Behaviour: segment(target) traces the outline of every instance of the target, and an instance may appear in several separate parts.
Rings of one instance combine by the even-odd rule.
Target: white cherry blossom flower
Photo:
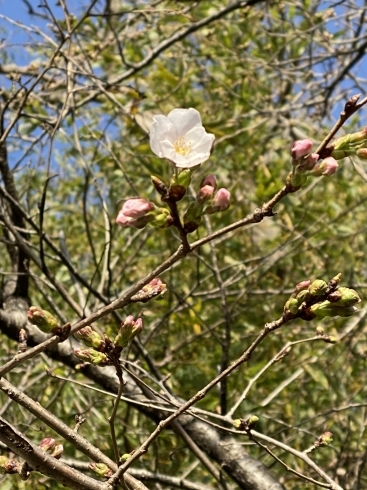
[[[202,125],[201,117],[198,111],[192,108],[186,109],[179,108],[171,111],[168,116],[160,115],[154,116],[150,131],[150,145],[153,152],[160,158],[166,158],[173,162],[177,168],[191,168],[204,162],[209,158],[215,137],[213,134],[207,133]]]

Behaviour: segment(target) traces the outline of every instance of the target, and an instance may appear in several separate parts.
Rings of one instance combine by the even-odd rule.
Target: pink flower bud
[[[202,187],[201,188],[196,198],[197,203],[201,205],[208,201],[212,199],[214,193],[214,189],[215,188],[210,185],[206,185]]]
[[[147,200],[142,198],[133,198],[127,200],[123,205],[117,216],[116,221],[120,226],[124,227],[128,227],[143,228],[147,224],[154,219],[154,215],[149,215],[147,214],[155,209],[155,205]]]
[[[338,167],[338,164],[334,157],[326,157],[321,163],[316,165],[310,173],[315,176],[329,176],[333,175],[336,171]]]
[[[125,216],[136,219],[141,217],[150,211],[154,209],[154,204],[142,198],[135,198],[133,199],[128,199],[123,205],[121,211]]]
[[[301,158],[309,154],[311,151],[313,145],[312,141],[308,139],[303,139],[305,140],[298,140],[294,142],[291,150],[291,154],[293,161],[299,160]]]
[[[210,174],[204,178],[201,183],[200,186],[202,188],[207,185],[213,187],[215,191],[217,187],[217,185],[216,178],[214,174]]]
[[[42,440],[39,444],[39,446],[44,452],[50,451],[54,448],[56,444],[56,440],[50,437],[47,437],[43,439]]]
[[[216,193],[212,201],[211,205],[206,211],[207,214],[212,214],[218,212],[224,211],[228,209],[230,205],[231,194],[228,190],[224,188],[220,188]]]
[[[311,282],[310,280],[305,280],[299,283],[295,286],[295,292],[299,292],[305,290],[310,286]]]
[[[296,172],[302,173],[305,172],[310,171],[314,168],[316,164],[319,159],[319,155],[315,153],[316,154],[311,154],[306,157],[308,158],[303,159],[300,164],[296,167]]]

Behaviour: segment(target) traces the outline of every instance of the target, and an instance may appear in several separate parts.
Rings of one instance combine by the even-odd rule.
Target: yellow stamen
[[[174,143],[173,146],[176,152],[177,153],[187,157],[191,151],[191,145],[190,143],[186,143],[184,139],[184,136],[180,136]]]

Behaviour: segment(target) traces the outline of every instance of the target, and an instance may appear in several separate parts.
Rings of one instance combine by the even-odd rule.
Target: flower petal
[[[162,141],[161,142],[161,149],[162,157],[166,158],[174,162],[175,162],[175,158],[178,154],[175,150],[171,141],[170,141],[166,139]]]
[[[190,168],[198,165],[202,163],[208,159],[210,155],[209,153],[207,154],[191,152],[189,157],[186,157],[182,155],[178,154],[175,155],[177,155],[175,160],[173,160],[177,168]]]
[[[185,109],[178,108],[173,110],[168,114],[167,119],[176,127],[177,136],[181,136],[187,133],[193,128],[197,126],[202,126],[202,123],[200,114],[197,110],[193,108]]]
[[[162,150],[161,144],[163,140],[168,140],[174,142],[177,138],[176,134],[176,130],[173,124],[169,121],[167,117],[163,115],[158,115],[153,117],[153,122],[150,129],[150,145],[152,150],[155,154],[161,158],[164,157]]]
[[[194,131],[189,131],[185,137],[186,141],[190,140],[190,142],[192,147],[192,151],[206,153],[210,153],[214,142],[215,137],[212,133],[207,133],[203,127],[195,128],[195,134],[195,135],[192,134]]]

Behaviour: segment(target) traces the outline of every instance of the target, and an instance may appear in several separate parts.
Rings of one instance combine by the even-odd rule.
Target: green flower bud
[[[307,175],[303,174],[295,173],[297,174],[290,173],[287,178],[287,182],[291,185],[294,191],[297,190],[307,183]]]
[[[315,297],[324,295],[326,292],[327,288],[327,284],[325,281],[317,279],[318,280],[313,281],[309,287],[308,290],[311,296]]]
[[[192,174],[192,170],[188,168],[183,170],[178,174],[177,181],[176,183],[186,188],[190,185],[191,181]]]
[[[104,366],[110,364],[110,362],[106,354],[103,353],[95,350],[93,348],[90,348],[86,349],[74,349],[74,354],[80,359],[85,362],[87,362],[96,365]]]
[[[125,453],[120,457],[120,461],[123,463],[127,461],[131,456],[131,454],[129,453]]]
[[[254,428],[259,420],[259,419],[260,418],[255,415],[251,415],[247,421],[248,430]]]
[[[288,311],[295,315],[298,311],[299,303],[296,298],[290,298],[286,303],[284,309],[286,313]]]
[[[334,316],[332,313],[333,309],[332,311],[331,303],[327,300],[326,300],[319,303],[317,303],[313,305],[309,309],[311,313],[315,314],[315,317],[320,318],[322,318],[330,316]]]
[[[244,420],[242,419],[235,419],[233,422],[233,427],[237,430],[244,430]]]
[[[309,311],[313,314],[318,318],[342,316],[340,317],[347,317],[351,316],[358,311],[356,307],[352,306],[341,306],[334,304],[327,300],[315,304],[310,307]]]
[[[306,290],[301,290],[296,296],[297,301],[299,306],[305,301],[309,298],[309,293],[308,289]]]
[[[334,142],[330,147],[332,150],[331,156],[338,160],[352,155],[356,155],[362,158],[366,158],[367,154],[363,151],[367,146],[367,128],[365,128],[358,132],[346,135],[334,141]]]
[[[113,472],[106,464],[102,463],[97,463],[93,462],[88,465],[90,470],[98,476],[107,478],[112,476]]]
[[[336,305],[335,307],[334,305],[334,314],[330,316],[338,316],[345,317],[349,317],[355,314],[358,310],[355,306],[340,306],[340,307]]]
[[[162,229],[167,228],[173,224],[173,218],[171,215],[169,210],[165,208],[158,208],[160,209],[156,209],[156,213],[154,217],[153,221],[150,222],[150,225],[157,227]]]
[[[99,333],[93,330],[90,326],[86,326],[77,331],[74,335],[77,339],[82,341],[86,345],[95,349],[103,351],[104,346],[105,348],[105,343],[103,339]]]
[[[328,300],[333,303],[337,304],[339,306],[352,306],[361,302],[361,300],[358,294],[355,290],[345,287],[340,287],[335,291],[328,295]]]
[[[28,318],[29,322],[37,326],[41,330],[46,333],[56,333],[60,328],[60,323],[51,313],[46,310],[44,310],[37,306],[31,306],[28,311]]]
[[[344,150],[333,150],[331,154],[332,157],[336,160],[340,160],[349,156],[352,152]]]

